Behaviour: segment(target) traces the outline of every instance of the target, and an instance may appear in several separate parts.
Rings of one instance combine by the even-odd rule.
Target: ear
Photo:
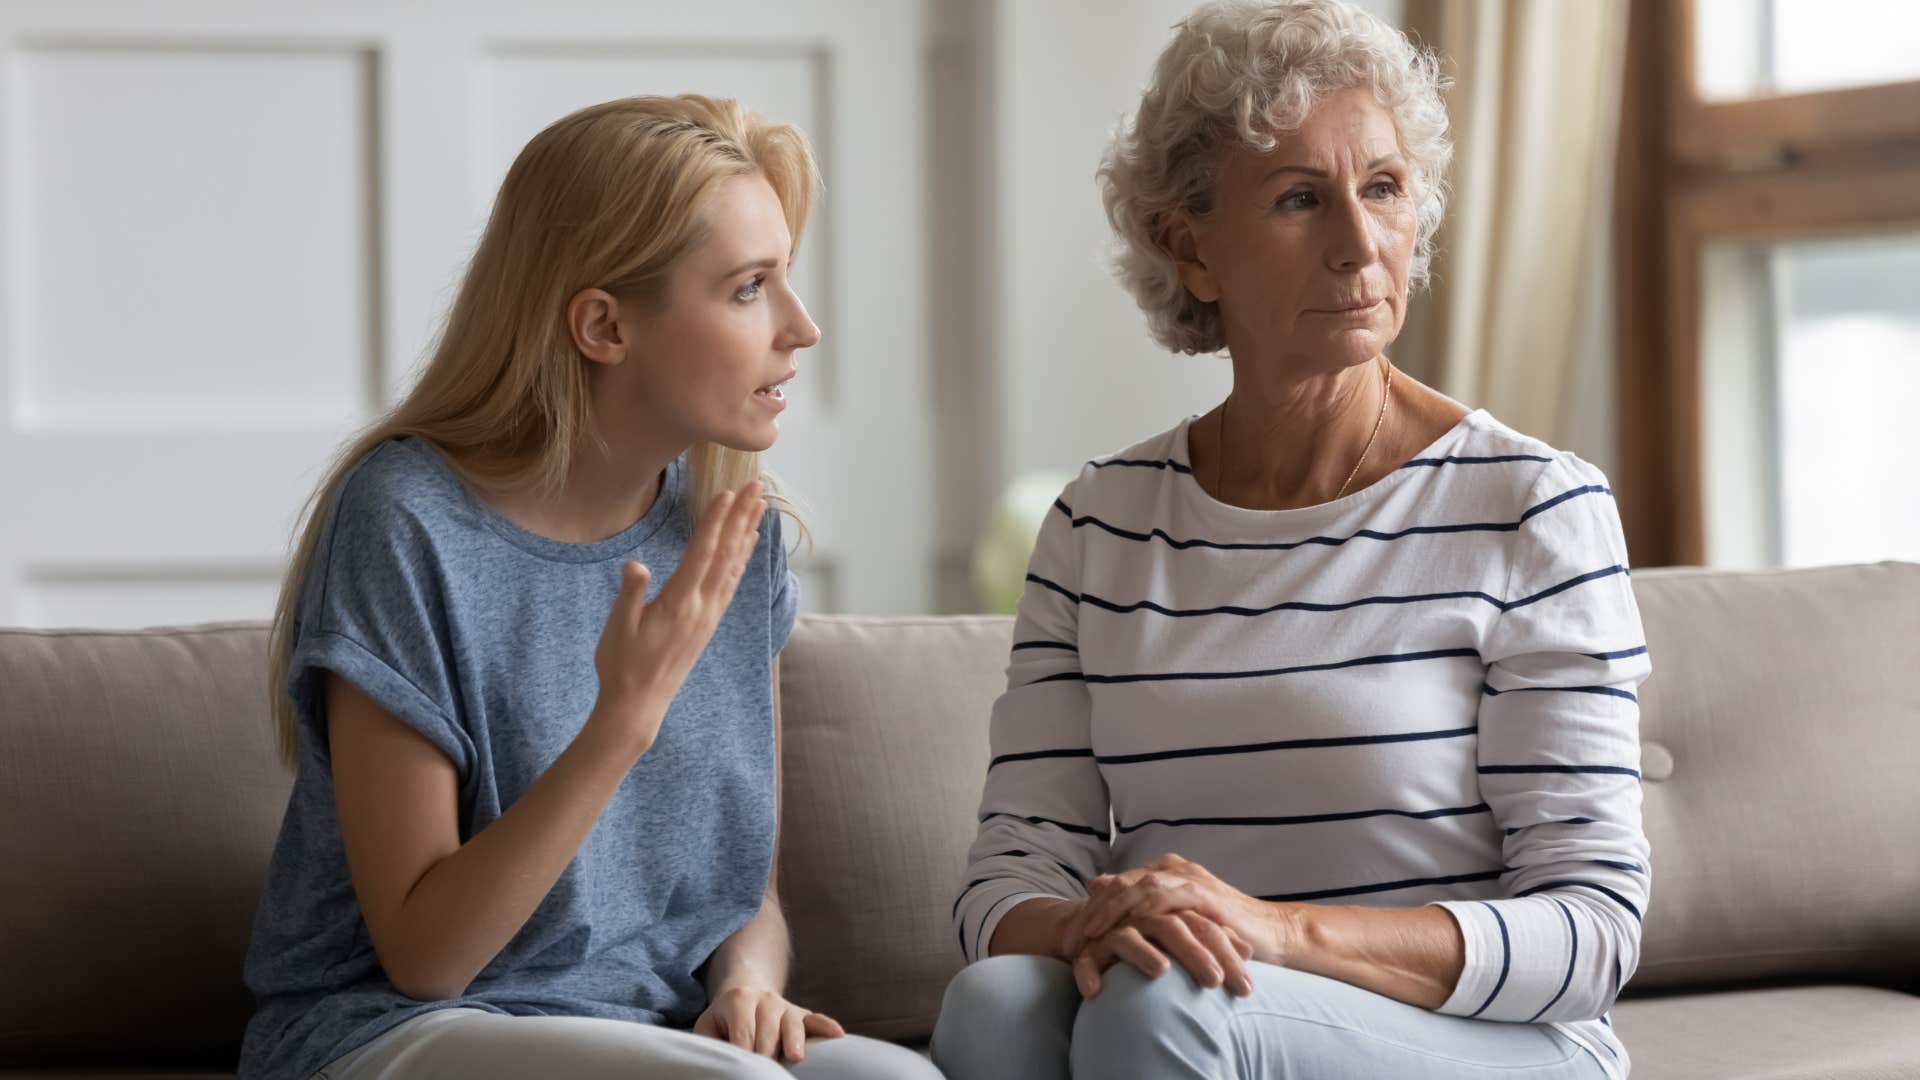
[[[1203,302],[1217,302],[1220,298],[1221,290],[1217,280],[1201,258],[1193,220],[1185,209],[1176,209],[1171,216],[1163,232],[1162,242],[1175,261],[1182,284],[1195,298]]]
[[[621,364],[627,358],[627,345],[619,324],[619,301],[610,293],[600,288],[586,288],[575,294],[569,302],[566,311],[568,326],[574,345],[587,360],[610,366]]]

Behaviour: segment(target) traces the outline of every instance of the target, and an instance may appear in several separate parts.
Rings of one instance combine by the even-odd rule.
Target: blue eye
[[[734,298],[741,302],[750,302],[759,297],[766,279],[764,274],[756,276],[749,282],[736,291]]]
[[[1300,191],[1282,197],[1279,201],[1278,205],[1283,208],[1304,208],[1304,204],[1296,204],[1295,200],[1312,197],[1313,193],[1309,191]]]
[[[1387,189],[1388,195],[1390,197],[1399,193],[1400,189],[1398,183],[1392,180],[1383,180],[1373,186],[1373,190],[1377,191],[1382,188]]]

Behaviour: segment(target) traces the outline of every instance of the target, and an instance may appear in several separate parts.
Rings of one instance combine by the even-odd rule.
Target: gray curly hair
[[[1210,211],[1221,152],[1233,139],[1263,154],[1276,146],[1276,134],[1297,130],[1316,103],[1332,92],[1366,85],[1393,116],[1411,175],[1417,222],[1409,290],[1426,285],[1434,238],[1445,209],[1445,171],[1453,153],[1443,95],[1448,86],[1435,53],[1415,47],[1401,31],[1343,0],[1212,0],[1175,25],[1175,37],[1160,55],[1136,116],[1113,136],[1098,171],[1107,216],[1121,243],[1115,258],[1116,273],[1144,311],[1153,337],[1172,351],[1191,354],[1217,352],[1226,346],[1218,303],[1200,301],[1184,288],[1162,237],[1169,215],[1178,208],[1200,216]]]

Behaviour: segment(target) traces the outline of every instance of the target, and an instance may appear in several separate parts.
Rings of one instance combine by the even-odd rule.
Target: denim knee
[[[974,1077],[1013,1078],[1064,1076],[1067,1047],[1078,998],[1068,966],[1059,960],[1040,956],[1006,955],[983,959],[963,969],[948,985],[932,1041],[933,1061],[954,1080],[970,1080]]]
[[[1232,1004],[1225,989],[1200,987],[1178,966],[1159,977],[1147,977],[1127,964],[1117,964],[1104,973],[1101,993],[1082,1004],[1073,1030],[1071,1060],[1075,1076],[1103,1077],[1215,1075],[1215,1065],[1227,1051]]]

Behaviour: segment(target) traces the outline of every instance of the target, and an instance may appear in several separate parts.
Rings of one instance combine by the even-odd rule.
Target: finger
[[[1103,965],[1094,948],[1090,947],[1079,954],[1074,961],[1073,972],[1076,985],[1084,999],[1091,999],[1099,994],[1102,983],[1101,972]]]
[[[758,495],[759,486],[756,482],[743,491],[735,509],[735,518],[731,523],[724,550],[719,554],[713,577],[714,583],[720,585],[736,580],[757,545],[759,524],[767,508],[767,502]]]
[[[1139,925],[1142,935],[1152,944],[1157,946],[1188,972],[1196,984],[1208,988],[1218,987],[1226,975],[1212,952],[1193,932],[1187,923],[1176,916],[1168,915],[1155,917]]]
[[[803,1060],[805,1039],[804,1020],[805,1013],[797,1008],[789,1008],[785,1013],[781,1020],[782,1048],[785,1059],[792,1064]]]
[[[638,624],[646,605],[646,595],[650,580],[650,571],[642,564],[631,560],[622,564],[620,588],[610,614],[609,623],[630,629]]]
[[[715,1038],[723,1038],[719,1023],[711,1009],[701,1014],[693,1029],[694,1034]]]
[[[1218,923],[1194,912],[1182,912],[1177,916],[1199,943],[1208,950],[1222,973],[1222,983],[1232,994],[1245,997],[1251,993],[1252,987],[1245,966],[1246,957],[1242,955],[1236,943],[1236,936]]]
[[[780,997],[769,994],[761,998],[756,1010],[754,1050],[757,1055],[772,1058],[777,1053],[782,1033],[782,1016],[791,1006]]]
[[[700,517],[684,551],[678,569],[667,586],[676,590],[698,587],[719,543],[735,499],[735,493],[723,490],[715,496]]]
[[[1110,942],[1114,955],[1150,977],[1158,978],[1170,971],[1170,963],[1165,955],[1142,935],[1136,927],[1126,926],[1109,934],[1104,940]]]
[[[757,481],[747,485],[738,492],[729,493],[730,501],[724,514],[716,514],[715,533],[712,545],[702,548],[697,560],[689,560],[688,564],[696,569],[694,576],[702,590],[711,593],[725,581],[736,555],[744,521],[752,517],[760,486]]]
[[[736,1003],[724,1018],[724,1026],[728,1041],[744,1050],[752,1051],[754,1034],[752,1009]]]
[[[1233,943],[1236,951],[1245,960],[1252,961],[1255,951],[1254,946],[1236,931],[1229,927],[1225,929]]]
[[[839,1038],[846,1034],[844,1027],[836,1020],[824,1014],[813,1012],[804,1013],[803,1022],[807,1036],[819,1038]]]

